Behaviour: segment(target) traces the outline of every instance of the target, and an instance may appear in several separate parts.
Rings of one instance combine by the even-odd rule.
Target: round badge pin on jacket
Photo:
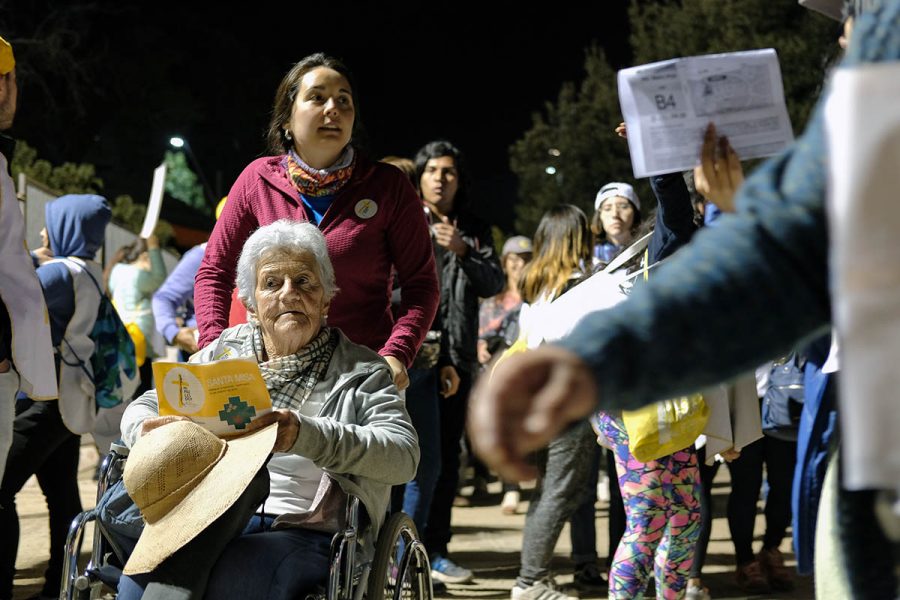
[[[362,199],[355,206],[355,214],[362,219],[368,219],[374,216],[377,212],[378,208],[376,203],[370,199]]]

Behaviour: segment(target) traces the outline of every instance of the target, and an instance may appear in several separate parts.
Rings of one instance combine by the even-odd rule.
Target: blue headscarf
[[[56,257],[73,256],[92,260],[104,241],[105,229],[111,218],[111,210],[105,198],[97,195],[88,194],[80,195],[71,194],[62,196],[48,203],[45,208],[45,221],[51,249]]]

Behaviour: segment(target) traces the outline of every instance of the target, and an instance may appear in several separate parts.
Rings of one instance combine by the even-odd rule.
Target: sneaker
[[[557,589],[554,583],[550,580],[536,582],[531,585],[526,587],[522,587],[518,584],[511,589],[510,600],[578,600],[579,596],[566,593]]]
[[[794,580],[793,575],[790,569],[784,565],[784,559],[782,554],[777,548],[761,550],[757,556],[762,572],[772,589],[779,591],[791,591],[794,587]]]
[[[769,582],[763,573],[759,560],[754,560],[744,565],[738,566],[735,573],[735,580],[738,586],[745,592],[751,594],[757,594],[768,593],[772,590]]]
[[[708,589],[704,587],[689,584],[686,590],[685,600],[711,600],[711,596]]]
[[[505,493],[502,499],[501,506],[501,512],[506,515],[512,515],[516,514],[520,500],[520,492],[517,490],[510,490]]]
[[[595,563],[592,562],[579,565],[575,567],[573,582],[576,588],[585,591],[591,591],[606,590],[608,586],[608,580],[601,571],[599,566]]]
[[[447,557],[437,555],[431,560],[432,579],[446,583],[454,583],[454,584],[470,582],[473,578],[473,572],[466,568],[459,566]]]

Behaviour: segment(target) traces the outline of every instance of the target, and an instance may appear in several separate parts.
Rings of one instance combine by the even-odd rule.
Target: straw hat
[[[193,422],[179,421],[158,428],[139,439],[130,452],[124,471],[125,487],[144,517],[145,525],[139,540],[124,569],[125,575],[149,572],[192,539],[229,509],[241,495],[265,462],[276,441],[277,424],[226,442]]]

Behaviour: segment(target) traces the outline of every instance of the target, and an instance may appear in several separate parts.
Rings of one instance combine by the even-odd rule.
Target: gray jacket
[[[359,496],[377,532],[387,513],[391,486],[405,483],[414,477],[419,459],[418,440],[402,399],[394,385],[390,369],[385,361],[373,351],[350,341],[342,334],[325,374],[311,393],[326,396],[318,416],[310,417],[296,413],[300,421],[300,434],[290,452],[310,459],[339,483],[344,492]],[[123,415],[121,426],[123,439],[130,448],[140,436],[141,423],[146,419],[158,416],[157,391],[150,390],[130,404]],[[192,357],[192,363],[236,357],[252,326],[243,324],[225,330],[217,340]],[[285,515],[279,519],[289,524],[291,515]]]

